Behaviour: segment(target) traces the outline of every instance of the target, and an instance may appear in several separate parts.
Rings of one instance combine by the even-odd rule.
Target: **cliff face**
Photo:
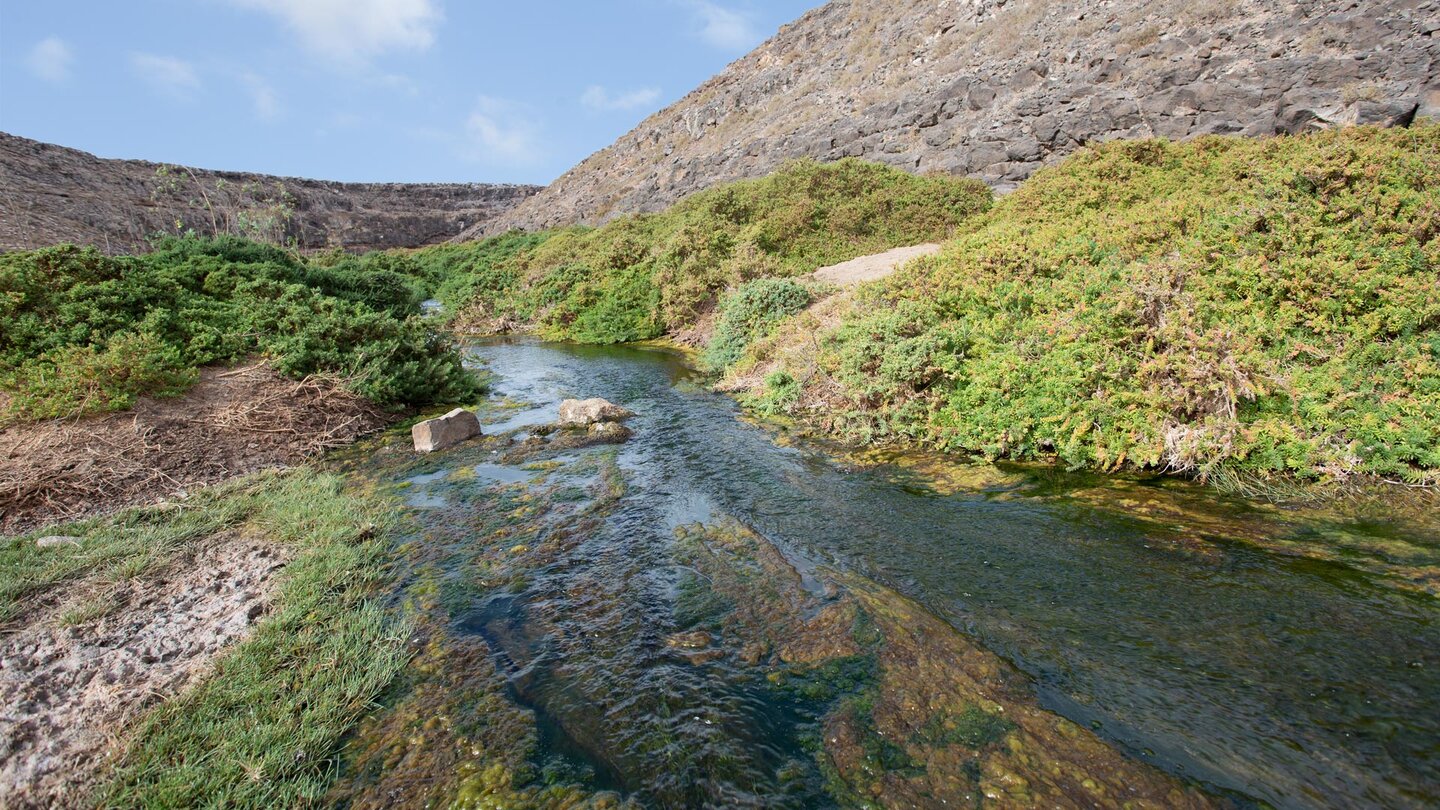
[[[766,174],[787,158],[860,156],[920,172],[935,171],[976,175],[1002,190],[1090,140],[1155,136],[1182,139],[1208,133],[1274,134],[1351,123],[1406,124],[1415,114],[1440,115],[1440,2],[1425,0],[1278,2],[1264,0],[835,0],[782,29],[776,37],[513,209],[466,231],[470,237],[521,227],[530,229],[576,222],[600,222],[619,213],[657,209],[714,183]]]
[[[101,159],[84,152],[0,133],[0,250],[32,248],[64,242],[95,245],[110,253],[127,252],[143,248],[148,235],[191,229],[203,234],[226,232],[277,239],[309,250],[336,246],[355,251],[424,245],[443,241],[488,220],[538,191],[540,187],[522,185],[343,183],[175,167],[141,161]]]

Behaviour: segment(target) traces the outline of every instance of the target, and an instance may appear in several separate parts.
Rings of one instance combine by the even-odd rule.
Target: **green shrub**
[[[915,264],[890,279],[877,298],[860,300],[826,341],[822,364],[833,369],[852,399],[849,424],[995,457],[1057,457],[1071,466],[1110,469],[1125,465],[1209,474],[1223,467],[1335,478],[1363,472],[1412,482],[1435,481],[1440,464],[1440,228],[1440,125],[1423,122],[1407,130],[1362,128],[1260,140],[1210,136],[1179,145],[1163,141],[1116,142],[1085,149],[1057,167],[1041,171],[988,212],[962,225],[939,257]]]
[[[6,389],[13,392],[9,418],[45,419],[126,409],[132,406],[137,396],[167,397],[181,394],[198,378],[197,372],[186,364],[177,349],[148,334],[122,333],[112,337],[102,351],[90,346],[74,346],[58,349],[26,362],[2,380]]]
[[[491,260],[476,262],[450,290],[455,322],[463,328],[480,330],[499,321],[533,324],[544,337],[604,343],[650,338],[687,328],[713,309],[722,292],[758,278],[799,276],[826,265],[900,246],[944,238],[968,217],[989,207],[990,191],[980,182],[946,177],[919,177],[878,164],[847,160],[829,164],[796,160],[766,178],[737,182],[695,194],[662,213],[622,216],[600,228],[559,230],[531,243],[485,241],[468,246],[446,246],[417,252],[419,263],[460,263],[467,250]]]
[[[724,300],[718,322],[711,340],[703,356],[704,365],[719,372],[738,361],[752,342],[766,335],[779,323],[809,306],[812,300],[811,292],[806,286],[792,279],[782,278],[767,278],[746,282]]]
[[[140,395],[177,395],[195,381],[198,366],[235,361],[250,354],[267,354],[283,372],[299,376],[320,372],[340,374],[355,390],[382,405],[405,405],[466,398],[475,386],[453,346],[417,317],[420,286],[395,261],[327,257],[327,263],[313,265],[282,249],[228,237],[218,239],[172,238],[160,241],[153,253],[135,257],[107,257],[90,248],[66,246],[0,255],[0,315],[7,327],[0,331],[0,378],[11,397],[4,420],[44,418],[126,408]]]
[[[420,303],[424,298],[418,281],[395,271],[367,268],[371,263],[353,259],[348,259],[329,267],[308,267],[300,277],[301,282],[330,296],[363,305],[373,310],[384,312],[401,319],[420,312]]]
[[[553,236],[555,232],[529,233],[513,231],[502,235],[471,243],[438,245],[411,253],[412,273],[424,286],[424,292],[441,302],[446,312],[452,314],[461,312],[473,305],[486,310],[502,309],[515,295],[515,291],[520,285],[525,257]]]
[[[798,402],[802,393],[802,384],[787,372],[782,370],[773,372],[765,376],[763,389],[758,396],[750,397],[746,403],[760,412],[770,416],[779,416],[788,412],[792,406]]]

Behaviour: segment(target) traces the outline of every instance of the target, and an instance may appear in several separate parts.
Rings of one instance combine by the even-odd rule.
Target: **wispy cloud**
[[[747,51],[762,41],[763,37],[756,26],[752,13],[724,6],[710,0],[680,0],[684,5],[692,10],[700,38],[714,47],[729,51]]]
[[[599,85],[592,85],[585,90],[580,99],[583,106],[591,109],[603,111],[628,110],[651,106],[660,98],[659,88],[641,88],[612,95],[608,89]]]
[[[527,116],[524,108],[514,102],[489,96],[480,96],[465,123],[459,151],[463,158],[477,163],[493,165],[528,166],[541,162],[542,152],[539,137],[539,127]]]
[[[191,64],[181,59],[139,52],[130,54],[131,68],[145,81],[158,91],[176,97],[187,97],[202,86],[197,72]]]
[[[69,78],[73,54],[70,48],[63,40],[52,36],[44,39],[34,45],[26,56],[26,64],[32,74],[44,80],[59,83]]]
[[[273,87],[262,77],[253,73],[246,73],[241,76],[241,80],[250,96],[253,110],[257,118],[267,121],[272,120],[279,116],[281,110],[277,95]]]
[[[436,0],[229,0],[233,5],[266,13],[278,19],[297,36],[310,51],[335,64],[349,67],[362,66],[371,58],[393,50],[426,50],[434,43],[436,26],[444,18]]]

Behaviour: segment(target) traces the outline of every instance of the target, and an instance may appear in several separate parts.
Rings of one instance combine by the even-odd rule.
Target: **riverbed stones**
[[[577,427],[622,421],[636,415],[629,410],[601,398],[592,398],[584,400],[567,399],[561,402],[559,413],[559,425],[567,427]]]
[[[715,640],[712,634],[703,630],[694,630],[675,633],[666,638],[666,645],[672,648],[687,649],[701,649],[711,646]]]
[[[458,408],[440,417],[423,421],[412,426],[412,438],[416,452],[427,453],[449,448],[475,437],[480,436],[482,432],[478,419],[473,412]]]
[[[587,431],[588,437],[595,443],[622,443],[632,437],[632,431],[625,426],[616,422],[599,422],[590,425]]]

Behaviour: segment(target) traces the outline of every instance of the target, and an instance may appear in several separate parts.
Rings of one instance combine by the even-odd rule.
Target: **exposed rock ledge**
[[[1158,136],[1181,139],[1216,133],[1266,135],[1352,124],[1405,124],[1415,116],[1440,116],[1440,3],[1435,0],[1328,0],[1277,3],[1266,0],[1078,0],[1059,4],[1040,0],[834,0],[782,28],[775,37],[503,215],[468,230],[467,236],[582,222],[600,223],[622,213],[660,210],[684,196],[722,182],[766,175],[790,157],[829,161],[852,155],[916,171],[976,176],[1003,190],[1091,141]]]
[[[176,221],[200,234],[224,230],[225,219],[243,211],[261,219],[282,188],[293,211],[289,221],[280,223],[278,237],[303,249],[338,247],[353,251],[420,246],[441,242],[493,217],[540,190],[537,186],[519,185],[414,183],[346,183],[177,167],[166,176],[157,174],[163,165],[144,161],[103,159],[82,151],[0,133],[0,251],[41,247],[62,242],[96,246],[112,254],[144,249],[147,237],[158,232],[174,233]]]

